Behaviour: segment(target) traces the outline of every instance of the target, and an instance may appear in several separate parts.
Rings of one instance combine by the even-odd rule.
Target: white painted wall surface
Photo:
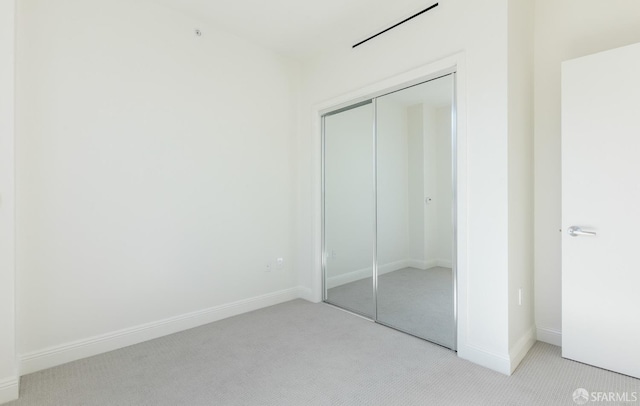
[[[509,61],[508,86],[509,108],[508,125],[509,129],[508,148],[509,220],[509,348],[512,372],[536,341],[535,330],[533,291],[533,110],[534,5],[533,1],[509,0],[509,39],[508,43]]]
[[[537,0],[535,14],[535,216],[535,314],[539,340],[561,345],[561,258],[560,229],[561,225],[560,118],[560,65],[563,61],[630,44],[640,42],[640,2],[632,0],[615,0],[604,2],[592,0]]]
[[[172,318],[182,329],[193,325],[173,318],[185,316],[194,320],[211,309],[258,297],[292,298],[297,295],[276,295],[297,286],[291,265],[293,176],[292,145],[296,71],[293,63],[267,50],[150,2],[79,0],[62,1],[21,0],[18,14],[17,185],[17,255],[19,278],[19,351],[30,364],[50,355],[62,357],[28,368],[32,370],[69,360],[64,350],[110,334],[116,345],[127,345],[118,332]],[[284,269],[265,272],[267,262],[284,257]],[[195,28],[202,29],[202,37],[194,35]]]
[[[377,254],[379,273],[401,269],[406,266],[406,262],[409,258],[409,212],[408,191],[409,185],[408,168],[408,130],[407,115],[405,107],[393,100],[384,96],[377,99],[377,161]]]
[[[463,51],[466,70],[464,82],[465,129],[468,142],[462,158],[467,169],[463,185],[466,199],[460,214],[466,234],[461,237],[465,246],[461,284],[461,305],[459,323],[459,355],[504,372],[509,373],[508,336],[508,273],[507,94],[507,2],[496,0],[477,2],[466,0],[450,0],[441,4],[437,9],[354,50],[350,48],[354,39],[345,38],[343,46],[306,64],[303,75],[303,92],[300,128],[297,150],[299,160],[298,173],[298,237],[296,249],[300,283],[318,292],[319,272],[309,273],[309,269],[318,269],[317,243],[318,181],[319,159],[313,107],[346,94]]]
[[[425,194],[425,172],[424,168],[426,164],[424,147],[426,134],[424,130],[425,122],[424,105],[420,103],[406,108],[407,125],[407,162],[408,172],[407,176],[408,192],[407,206],[408,220],[408,259],[418,264],[425,263],[427,249],[426,244],[425,220],[426,214],[424,198]]]
[[[453,198],[452,185],[452,143],[451,120],[451,107],[440,107],[433,110],[434,125],[434,136],[432,148],[435,147],[434,165],[435,191],[434,200],[431,208],[435,213],[433,225],[430,230],[435,247],[434,255],[431,259],[439,266],[452,267],[452,246],[453,242],[452,209]]]
[[[425,179],[421,201],[426,220],[424,231],[426,250],[425,259],[428,267],[439,266],[452,267],[452,197],[452,173],[451,166],[452,160],[451,107],[438,107],[424,104],[423,108],[424,122],[424,179]],[[427,197],[432,199],[430,204],[424,204]]]
[[[438,256],[439,252],[439,242],[437,232],[439,225],[439,192],[437,176],[438,166],[438,155],[440,151],[438,149],[438,122],[435,108],[425,104],[422,109],[424,120],[423,133],[424,143],[423,147],[424,161],[424,187],[422,203],[425,219],[424,235],[425,243],[425,259],[432,264]],[[427,197],[433,199],[431,204],[425,206],[424,202]]]
[[[18,376],[16,352],[15,279],[15,233],[14,148],[15,136],[14,104],[15,28],[15,0],[0,0],[0,404],[18,398]]]

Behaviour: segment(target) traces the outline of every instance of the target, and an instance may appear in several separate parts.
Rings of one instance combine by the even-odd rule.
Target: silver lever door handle
[[[578,226],[572,226],[568,228],[568,234],[573,237],[584,236],[596,236],[596,232],[590,231],[586,231],[582,230],[582,228]]]

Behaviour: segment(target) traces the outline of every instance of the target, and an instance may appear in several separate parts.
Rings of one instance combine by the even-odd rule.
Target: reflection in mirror
[[[455,348],[454,282],[453,271],[453,236],[452,121],[453,75],[443,77],[377,98],[377,252],[378,264],[377,321],[390,326],[451,348]]]
[[[374,151],[373,138],[373,104],[369,103],[353,108],[324,116],[324,132],[323,136],[324,148],[323,164],[324,172],[324,251],[325,301],[371,318],[374,312],[373,281],[374,207],[373,158]]]

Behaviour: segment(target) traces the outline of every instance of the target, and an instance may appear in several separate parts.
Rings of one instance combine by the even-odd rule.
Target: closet
[[[323,301],[366,317],[376,322],[456,350],[456,240],[455,72],[430,80],[389,92],[328,112],[322,116],[322,235]]]

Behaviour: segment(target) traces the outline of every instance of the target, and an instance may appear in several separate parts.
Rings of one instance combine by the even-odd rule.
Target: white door
[[[562,67],[562,335],[562,357],[640,378],[640,44],[613,50],[565,62]],[[569,235],[570,227],[580,227],[577,231],[576,236]]]

